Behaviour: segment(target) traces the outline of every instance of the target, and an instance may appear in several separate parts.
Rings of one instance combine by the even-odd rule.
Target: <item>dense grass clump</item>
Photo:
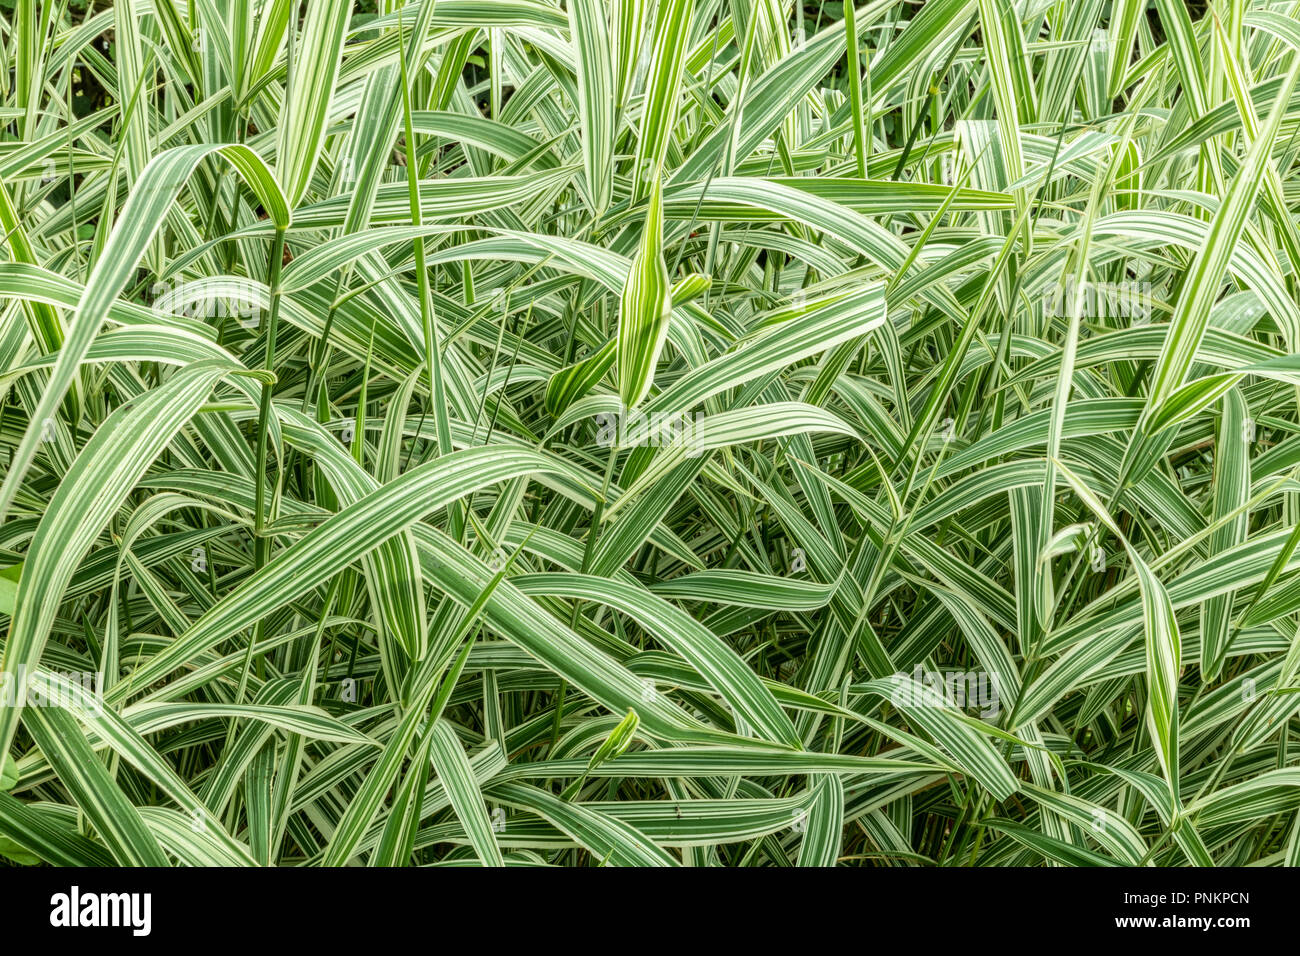
[[[884,0],[861,5],[773,0],[293,0],[8,2],[0,12],[6,67],[0,93],[0,858],[15,864],[952,866],[1292,864],[1300,860],[1300,482],[1299,13],[1277,2]]]

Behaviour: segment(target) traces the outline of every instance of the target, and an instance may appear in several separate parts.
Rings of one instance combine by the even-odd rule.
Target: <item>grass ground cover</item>
[[[1300,5],[1290,0],[937,0],[854,4],[781,0],[114,0],[7,0],[0,11],[0,648],[0,858],[12,865],[1010,866],[1293,865],[1300,859],[1300,417]]]

